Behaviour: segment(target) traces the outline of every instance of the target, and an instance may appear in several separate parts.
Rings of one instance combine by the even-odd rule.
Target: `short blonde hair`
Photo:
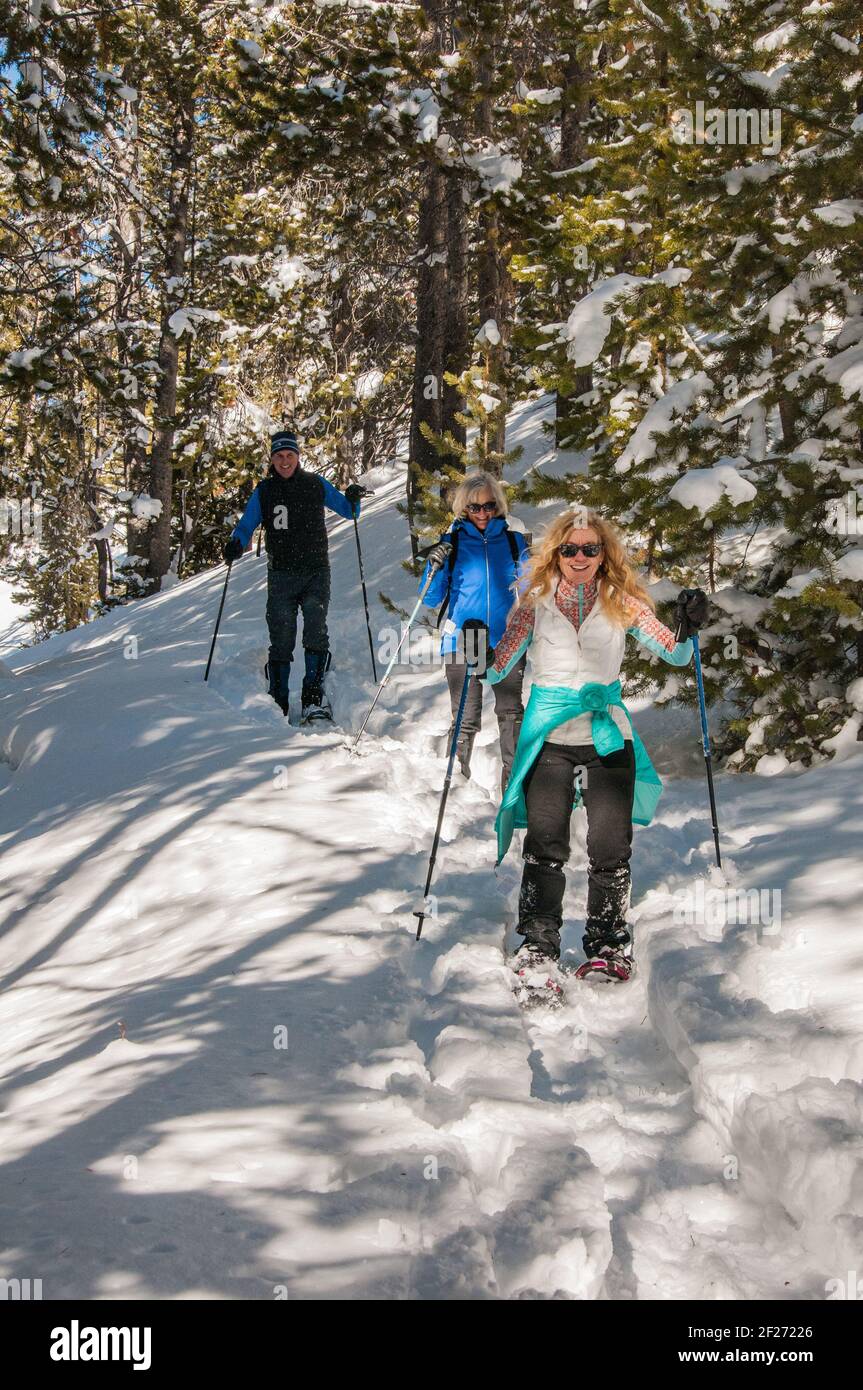
[[[487,472],[478,470],[467,475],[458,486],[452,498],[452,512],[455,519],[461,519],[466,515],[468,504],[475,495],[487,488],[492,493],[499,515],[506,516],[509,510],[505,493],[498,478]]]

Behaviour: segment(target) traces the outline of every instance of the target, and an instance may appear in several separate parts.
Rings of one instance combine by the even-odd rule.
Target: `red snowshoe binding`
[[[630,979],[634,966],[634,960],[620,947],[609,946],[601,948],[597,954],[591,957],[578,968],[575,973],[577,980],[613,981],[626,982]]]

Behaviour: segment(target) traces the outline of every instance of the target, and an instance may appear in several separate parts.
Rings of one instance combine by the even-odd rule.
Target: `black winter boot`
[[[526,950],[557,961],[560,956],[560,937],[561,923],[560,919],[536,917],[526,922],[520,922],[517,928],[518,932],[526,938],[519,948],[519,953]]]
[[[282,710],[283,714],[287,717],[289,713],[289,681],[291,662],[276,660],[271,653],[265,667],[265,675],[268,681],[268,692]]]
[[[305,674],[302,686],[302,713],[304,721],[312,715],[319,715],[329,717],[329,706],[324,689],[324,675],[329,668],[331,657],[329,650],[321,650],[305,649]]]
[[[586,930],[581,942],[587,958],[598,956],[606,951],[626,950],[631,944],[631,936],[625,922],[621,920],[615,921],[600,920],[588,918],[586,922]]]
[[[562,926],[562,906],[565,887],[565,875],[560,861],[541,861],[526,855],[519,899],[519,921],[517,930],[525,939],[525,946],[530,945],[543,954],[557,960],[560,955],[560,933]]]
[[[589,957],[598,955],[605,949],[615,950],[629,946],[631,938],[626,925],[626,914],[629,902],[630,888],[630,871],[628,862],[611,868],[596,869],[592,864],[589,868],[589,878],[586,927],[583,943],[585,954]]]
[[[471,770],[470,765],[474,742],[476,736],[473,732],[467,735],[461,735],[457,745],[457,757],[461,773],[465,780],[471,780]]]

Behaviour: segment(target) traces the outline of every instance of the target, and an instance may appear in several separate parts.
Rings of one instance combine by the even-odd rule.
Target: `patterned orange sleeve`
[[[535,610],[533,606],[525,603],[515,610],[510,619],[503,635],[495,648],[494,662],[490,668],[491,683],[495,684],[495,676],[499,679],[506,675],[511,667],[527,649],[532,639],[535,620]]]
[[[689,663],[693,650],[691,641],[677,642],[675,636],[667,626],[661,622],[646,603],[627,596],[626,602],[630,613],[630,624],[627,631],[635,637],[645,648],[673,665],[685,665]]]

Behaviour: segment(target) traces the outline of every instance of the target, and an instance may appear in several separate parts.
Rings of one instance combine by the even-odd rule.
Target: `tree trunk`
[[[374,466],[375,450],[376,420],[368,413],[363,419],[362,430],[362,470],[365,474]]]
[[[348,485],[354,473],[354,457],[353,440],[354,422],[352,404],[351,386],[346,379],[340,383],[341,401],[338,411],[335,484],[340,490]],[[332,338],[335,355],[335,365],[337,376],[346,378],[350,368],[351,309],[348,279],[346,275],[338,283],[334,292]]]
[[[171,180],[169,194],[164,271],[167,283],[162,310],[158,359],[160,375],[154,406],[154,425],[150,464],[149,494],[161,504],[161,511],[146,533],[147,542],[148,574],[153,590],[159,590],[163,576],[169,570],[173,488],[173,456],[178,388],[179,340],[169,326],[169,320],[182,303],[185,277],[185,260],[189,230],[189,201],[194,135],[194,96],[191,87],[180,91],[173,118],[171,144]]]
[[[568,170],[583,162],[586,157],[586,123],[589,115],[588,70],[581,63],[577,54],[573,51],[566,63],[562,101],[559,159],[558,166],[560,171]],[[587,367],[576,371],[571,389],[558,389],[555,404],[555,445],[559,448],[567,445],[572,435],[577,407],[574,401],[592,389],[593,381],[592,367]],[[571,297],[566,296],[566,287],[562,285],[558,300],[560,321],[565,320],[586,289]]]
[[[792,449],[796,441],[796,425],[799,412],[798,404],[795,399],[783,393],[779,398],[778,404],[783,438],[783,444],[786,449]]]
[[[512,301],[512,285],[507,266],[504,244],[505,233],[499,208],[493,199],[486,198],[480,206],[477,276],[478,305],[480,326],[491,320],[498,326],[499,342],[488,343],[485,349],[485,376],[490,393],[502,401],[502,408],[495,411],[486,428],[484,442],[487,468],[499,477],[502,472],[502,457],[505,451],[506,409],[506,365]],[[496,55],[496,36],[490,35],[478,61],[478,81],[483,94],[478,110],[477,127],[481,138],[492,142],[494,134],[493,89]],[[505,10],[499,22],[505,24]]]
[[[144,317],[141,305],[141,267],[143,238],[142,215],[139,205],[131,198],[118,193],[115,198],[115,217],[112,232],[119,256],[114,313],[118,368],[123,391],[123,466],[124,488],[134,493],[142,492],[148,481],[148,468],[140,457],[140,447],[131,436],[137,424],[126,412],[126,408],[140,409],[135,376],[133,345],[137,330],[127,326]],[[128,137],[117,147],[116,164],[122,188],[139,185],[140,149],[138,137],[138,99],[130,104],[130,121]],[[139,89],[140,75],[135,67],[125,66],[122,75],[124,83],[135,90]],[[127,527],[127,550],[130,555],[138,553],[139,534],[130,521]]]
[[[422,474],[439,469],[439,458],[432,444],[421,431],[424,424],[435,434],[440,434],[442,421],[442,381],[446,316],[446,251],[447,217],[446,182],[442,171],[433,158],[428,161],[426,182],[419,209],[418,229],[419,257],[416,297],[416,343],[411,410],[407,504],[414,557],[418,546],[415,530],[415,517],[420,495]]]
[[[484,350],[486,380],[492,394],[504,403],[502,408],[496,411],[488,423],[486,437],[487,468],[498,477],[502,471],[502,456],[505,451],[506,405],[505,363],[509,333],[509,318],[512,295],[510,280],[501,246],[501,228],[499,211],[496,206],[486,202],[480,212],[480,250],[478,258],[478,286],[479,318],[482,325],[493,319],[500,336],[499,343],[489,343]]]
[[[468,223],[464,192],[464,182],[461,170],[452,168],[446,171],[447,224],[447,319],[445,333],[446,371],[460,377],[470,365],[470,350],[468,300]],[[442,395],[442,426],[462,446],[466,445],[467,427],[456,419],[456,414],[464,411],[465,403],[463,391],[459,384],[444,383]],[[454,455],[446,460],[454,465],[458,462]]]
[[[451,201],[456,196],[432,149],[426,156],[424,184],[418,211],[418,260],[416,290],[416,340],[409,434],[409,456],[406,503],[413,559],[417,557],[419,542],[416,531],[421,493],[429,475],[438,472],[442,462],[432,443],[423,434],[423,426],[434,435],[441,435],[444,419],[444,371],[448,358],[446,347],[448,329],[458,324],[458,310],[450,311],[448,256],[455,256],[453,272],[456,284],[465,272],[459,265],[461,242],[459,218]],[[456,5],[443,0],[420,0],[427,24],[420,47],[430,53],[451,53],[455,45]],[[447,394],[447,417],[452,420],[457,397]]]

